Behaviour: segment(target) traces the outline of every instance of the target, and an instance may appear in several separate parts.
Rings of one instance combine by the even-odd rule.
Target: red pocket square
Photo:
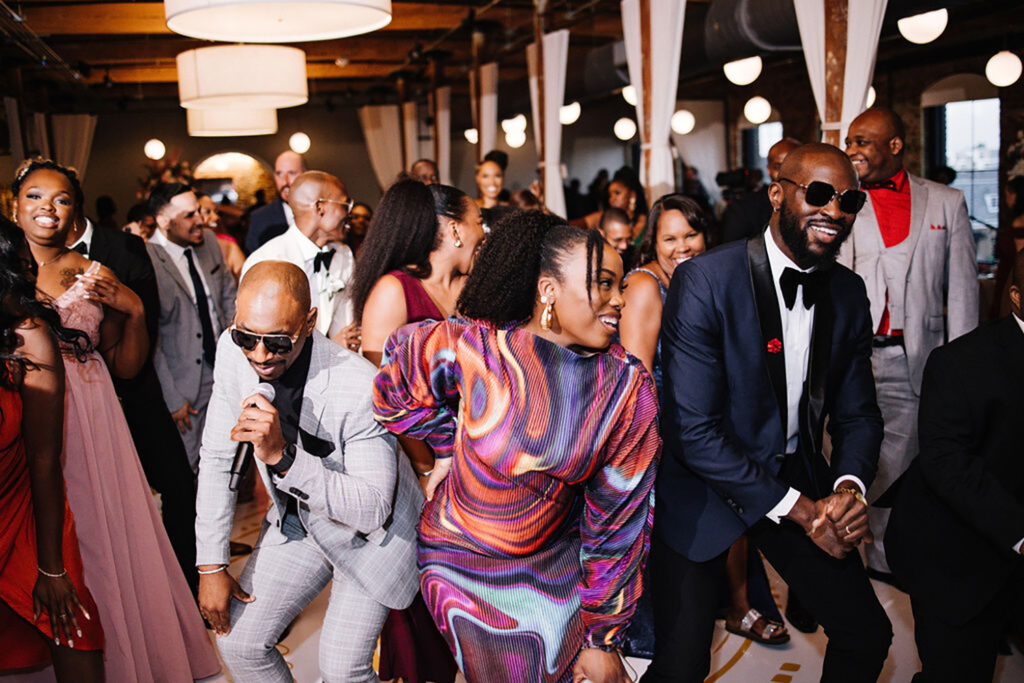
[[[946,226],[942,225],[934,225],[934,224],[930,226],[931,231],[932,230],[940,230],[944,231],[947,229]]]

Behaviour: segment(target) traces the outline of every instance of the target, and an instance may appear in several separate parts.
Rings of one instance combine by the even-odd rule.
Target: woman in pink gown
[[[83,356],[67,350],[63,355],[66,377],[63,468],[68,500],[76,522],[86,583],[97,603],[106,638],[104,658],[107,681],[189,681],[219,673],[219,662],[160,520],[111,381],[108,365],[117,375],[133,376],[148,351],[142,306],[137,296],[100,263],[91,261],[64,246],[67,232],[82,202],[74,171],[39,159],[20,168],[13,186],[16,218],[39,265],[37,285],[41,297],[51,298],[65,326],[86,332],[95,350]]]

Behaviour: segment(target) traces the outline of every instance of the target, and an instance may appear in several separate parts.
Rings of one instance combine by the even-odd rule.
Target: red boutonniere
[[[767,342],[767,351],[772,354],[777,354],[781,352],[782,348],[782,344],[778,338],[773,338]]]

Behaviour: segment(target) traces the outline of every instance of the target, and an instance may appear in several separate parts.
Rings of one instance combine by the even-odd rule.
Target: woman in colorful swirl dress
[[[466,320],[405,326],[390,338],[375,386],[374,405],[378,420],[394,432],[427,441],[437,456],[420,525],[419,564],[423,597],[469,682],[573,681],[574,676],[598,683],[622,683],[628,680],[616,648],[639,595],[650,530],[649,497],[660,452],[655,385],[641,363],[610,342],[620,317],[622,266],[618,253],[604,245],[599,233],[568,226],[559,219],[536,211],[519,213],[500,223],[483,247],[458,304]]]

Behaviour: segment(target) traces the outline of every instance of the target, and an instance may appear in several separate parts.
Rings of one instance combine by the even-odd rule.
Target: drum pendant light
[[[177,66],[180,103],[183,108],[208,109],[212,108],[273,109],[302,105],[308,101],[305,52],[297,48],[272,45],[227,45],[192,49],[177,55]]]

